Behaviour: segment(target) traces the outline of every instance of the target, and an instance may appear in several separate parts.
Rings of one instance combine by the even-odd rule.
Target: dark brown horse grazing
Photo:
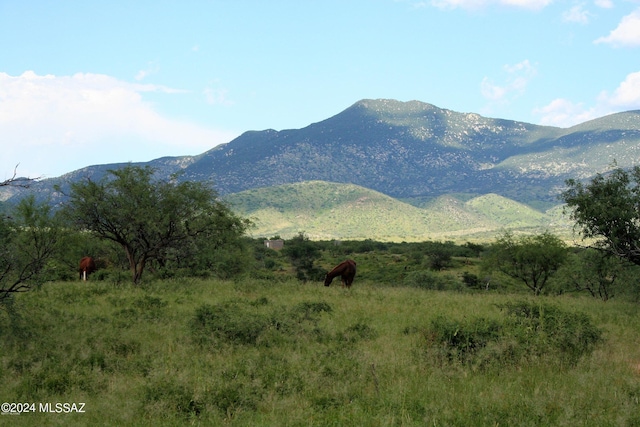
[[[88,277],[88,275],[96,271],[96,266],[93,258],[89,257],[83,257],[80,262],[79,267],[80,279],[86,281]]]
[[[343,288],[344,287],[350,288],[353,282],[354,278],[356,274],[356,265],[355,261],[351,260],[346,260],[341,263],[334,268],[326,275],[324,283],[325,286],[330,286],[331,282],[335,277],[340,276],[341,278]]]

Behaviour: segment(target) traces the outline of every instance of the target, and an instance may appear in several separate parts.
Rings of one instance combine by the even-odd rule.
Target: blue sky
[[[248,130],[301,128],[330,117],[364,98],[390,98],[403,101],[418,100],[456,111],[541,124],[566,127],[614,112],[640,109],[640,1],[603,0],[589,1],[518,0],[200,0],[126,0],[40,0],[0,0],[0,180],[10,178],[18,162],[18,175],[53,177],[93,164],[151,160],[162,156],[197,155]]]

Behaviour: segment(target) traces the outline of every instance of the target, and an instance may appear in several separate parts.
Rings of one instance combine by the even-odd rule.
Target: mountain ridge
[[[487,118],[474,113],[459,113],[417,101],[403,102],[392,100],[361,100],[334,116],[301,129],[253,131],[244,133],[233,141],[208,151],[185,170],[185,179],[202,179],[207,176],[219,185],[223,194],[254,188],[315,179],[356,184],[377,190],[394,197],[436,196],[450,192],[494,192],[522,201],[529,199],[553,199],[566,178],[592,176],[607,169],[614,158],[606,154],[615,152],[622,166],[630,155],[635,157],[635,147],[640,141],[640,112],[636,111],[615,114],[590,121],[572,128],[549,127],[502,119]],[[552,188],[533,195],[520,195],[533,179],[539,187]],[[604,154],[601,143],[619,143],[616,151],[607,146]],[[581,151],[592,159],[575,158]],[[619,130],[612,124],[618,122],[625,125]],[[243,173],[246,168],[251,168],[251,174]]]
[[[596,119],[568,128],[552,127],[452,111],[419,101],[404,102],[386,99],[365,99],[357,102],[335,115],[299,129],[248,131],[231,141],[194,156],[165,157],[135,164],[154,168],[159,179],[178,173],[179,179],[211,182],[222,196],[247,190],[307,181],[323,181],[358,185],[401,200],[430,200],[448,194],[480,195],[493,193],[528,205],[547,206],[555,204],[567,178],[586,179],[611,169],[614,161],[621,167],[634,166],[640,157],[640,110],[618,113]],[[56,178],[42,180],[27,190],[2,190],[0,199],[16,200],[28,193],[55,204],[64,202],[70,183],[83,178],[100,179],[108,169],[116,169],[131,163],[88,166]]]

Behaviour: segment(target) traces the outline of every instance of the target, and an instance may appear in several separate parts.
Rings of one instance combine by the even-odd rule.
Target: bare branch
[[[4,181],[0,182],[0,187],[5,186],[14,186],[24,188],[29,188],[31,184],[43,178],[41,177],[32,178],[28,177],[17,177],[17,170],[19,164],[14,168],[14,171],[12,177]]]

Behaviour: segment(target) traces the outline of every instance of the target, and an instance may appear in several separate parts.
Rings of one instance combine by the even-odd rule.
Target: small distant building
[[[265,247],[275,250],[279,250],[283,249],[284,245],[284,240],[282,239],[276,239],[272,240],[265,240],[264,243]]]

